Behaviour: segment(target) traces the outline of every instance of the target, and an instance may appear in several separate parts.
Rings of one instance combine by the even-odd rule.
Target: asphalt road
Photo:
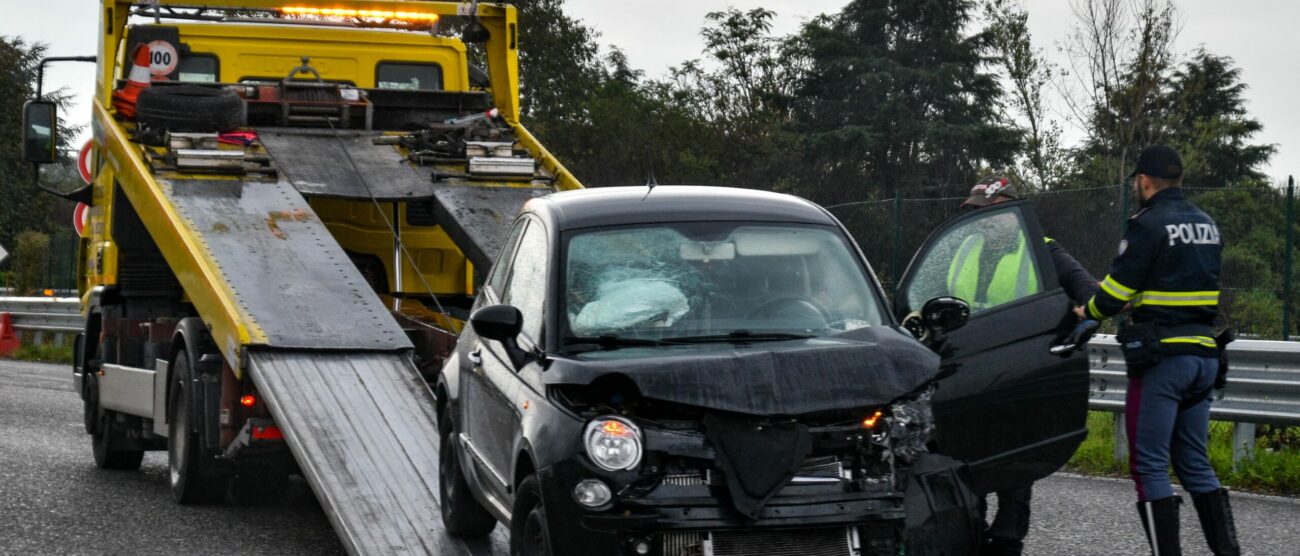
[[[343,550],[307,484],[296,480],[285,499],[273,505],[178,506],[172,502],[167,484],[165,452],[149,453],[139,472],[114,472],[95,470],[80,418],[80,400],[70,389],[70,370],[62,366],[0,361],[0,554],[230,554],[253,553],[286,554],[338,554]],[[1141,554],[1145,544],[1133,507],[1133,493],[1129,482],[1060,474],[1038,483],[1034,491],[1032,532],[1027,540],[1027,554],[1070,555]],[[1300,500],[1236,494],[1233,503],[1243,543],[1250,554],[1289,555],[1300,554]],[[1184,547],[1187,554],[1206,553],[1189,503],[1183,507]],[[463,553],[503,552],[501,528],[485,546],[464,547]]]

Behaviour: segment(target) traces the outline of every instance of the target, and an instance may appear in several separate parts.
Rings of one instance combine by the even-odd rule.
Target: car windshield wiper
[[[662,346],[667,345],[679,345],[683,342],[667,340],[621,337],[611,334],[597,336],[575,336],[565,337],[560,341],[564,345],[587,344],[597,345],[602,348],[611,349],[615,348],[628,347]]]
[[[719,342],[724,341],[742,343],[758,341],[776,341],[814,338],[811,334],[786,333],[782,332],[753,332],[748,330],[740,329],[726,334],[686,336],[666,338],[661,341],[679,343],[692,343]]]

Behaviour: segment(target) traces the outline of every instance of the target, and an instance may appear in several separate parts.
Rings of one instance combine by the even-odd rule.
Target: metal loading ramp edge
[[[494,541],[471,546],[447,535],[441,520],[438,497],[438,439],[433,396],[405,354],[381,353],[276,351],[249,351],[249,371],[341,541],[351,554],[487,554],[497,552],[500,527]]]

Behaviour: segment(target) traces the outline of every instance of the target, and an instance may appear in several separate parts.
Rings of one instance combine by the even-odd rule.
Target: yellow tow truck
[[[78,342],[73,385],[83,399],[95,464],[103,468],[136,469],[147,450],[168,450],[172,494],[180,504],[273,497],[293,474],[302,474],[314,490],[350,553],[442,553],[448,541],[438,514],[437,428],[428,380],[440,368],[467,316],[476,289],[519,207],[531,197],[582,186],[519,122],[516,9],[505,4],[375,0],[288,1],[266,0],[102,0],[92,125],[91,184],[64,196],[88,204],[88,225],[78,253],[85,329]],[[24,151],[35,164],[54,161],[55,105],[38,97],[24,108]]]

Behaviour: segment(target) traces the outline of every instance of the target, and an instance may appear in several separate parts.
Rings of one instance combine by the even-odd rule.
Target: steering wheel
[[[748,313],[746,318],[752,320],[788,320],[792,324],[791,328],[810,329],[825,329],[830,322],[830,312],[820,303],[813,299],[800,296],[787,296],[773,299],[766,302]]]

